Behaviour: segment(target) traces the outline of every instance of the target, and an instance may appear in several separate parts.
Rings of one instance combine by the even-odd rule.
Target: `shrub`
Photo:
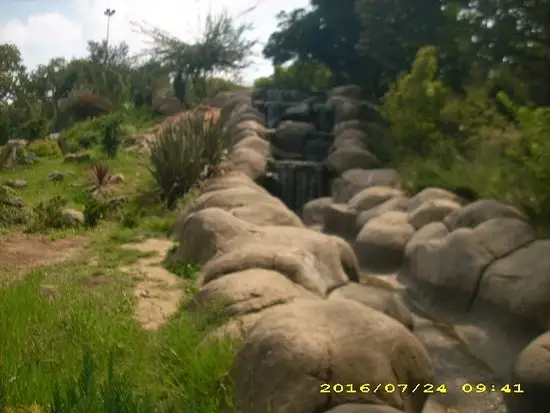
[[[121,143],[122,131],[121,127],[122,121],[121,117],[117,114],[112,114],[114,115],[109,115],[102,118],[103,126],[103,134],[101,142],[101,147],[103,151],[108,157],[113,158],[117,156]]]
[[[57,139],[64,154],[75,152],[82,148],[87,149],[99,143],[102,130],[101,122],[99,118],[75,123]]]
[[[449,89],[440,81],[436,79],[437,69],[436,49],[432,47],[426,47],[419,50],[410,72],[399,76],[396,82],[389,89],[384,97],[381,109],[382,115],[389,123],[396,150],[399,155],[415,154],[425,156],[433,153],[434,147],[443,140],[444,136],[438,127],[441,112],[450,93]]]
[[[46,201],[41,201],[37,206],[33,208],[33,221],[27,229],[30,232],[37,232],[49,229],[61,229],[67,227],[68,224],[63,212],[69,202],[60,196],[55,196]]]
[[[40,139],[30,142],[27,147],[28,151],[35,153],[39,157],[60,157],[64,155],[57,141],[53,140]]]
[[[100,221],[105,218],[108,211],[108,204],[104,201],[94,196],[89,196],[86,202],[85,200],[83,213],[84,217],[84,224],[86,227],[93,228],[97,226]]]
[[[138,226],[139,222],[139,212],[134,209],[126,209],[121,212],[120,221],[121,226],[125,227],[126,228],[135,228]]]
[[[89,149],[93,146],[97,145],[99,142],[99,137],[96,135],[88,135],[84,136],[81,136],[77,138],[77,142],[78,146],[85,149]]]
[[[30,211],[26,208],[18,204],[14,196],[14,192],[7,186],[0,185],[0,226],[5,228],[16,225],[26,224],[30,218]]]
[[[178,198],[183,197],[199,180],[207,170],[210,165],[216,164],[221,161],[224,150],[227,144],[220,121],[216,119],[206,119],[202,112],[194,112],[186,119],[180,118],[176,121],[163,126],[157,134],[155,139],[149,143],[149,147],[151,155],[151,165],[149,169],[157,186],[162,200],[170,210],[175,208]]]
[[[516,178],[518,184],[513,187],[522,189],[522,196],[519,201],[521,205],[531,216],[538,217],[546,224],[550,224],[550,142],[548,138],[550,134],[550,107],[530,108],[526,106],[515,106],[504,93],[499,93],[498,98],[514,116],[520,132],[516,139],[510,141],[506,148],[505,154],[510,170]]]

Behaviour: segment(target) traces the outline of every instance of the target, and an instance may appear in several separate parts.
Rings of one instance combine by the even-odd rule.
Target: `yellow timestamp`
[[[467,394],[472,393],[493,393],[498,392],[510,394],[520,394],[525,392],[520,384],[510,384],[498,385],[492,384],[474,383],[476,384],[468,383],[464,383],[461,387],[462,392]]]
[[[447,393],[447,388],[445,384],[433,384],[429,383],[412,385],[404,384],[383,383],[375,384],[366,383],[358,385],[354,384],[334,383],[335,384],[323,383],[320,386],[320,393],[338,394],[343,393],[349,394],[352,393],[420,393]]]

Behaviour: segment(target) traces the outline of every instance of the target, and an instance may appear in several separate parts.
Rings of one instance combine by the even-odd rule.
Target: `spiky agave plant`
[[[186,119],[181,118],[175,122],[164,125],[155,135],[155,139],[148,142],[151,162],[148,168],[156,184],[160,197],[169,209],[175,208],[178,198],[182,197],[195,185],[205,167],[204,154],[204,139],[199,129],[193,127]]]
[[[99,164],[95,164],[90,168],[89,175],[89,187],[91,192],[94,193],[105,191],[111,182],[112,178],[112,175],[109,168],[103,165]]]

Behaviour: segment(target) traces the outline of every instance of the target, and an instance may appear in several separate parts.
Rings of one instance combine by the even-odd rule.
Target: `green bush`
[[[30,211],[26,207],[19,205],[15,200],[15,194],[13,190],[6,186],[0,185],[0,227],[8,228],[14,225],[18,225],[27,224],[30,218]]]
[[[84,214],[84,225],[87,227],[92,228],[96,227],[101,220],[105,218],[108,211],[108,206],[106,202],[99,198],[94,196],[89,196],[84,205],[83,216]]]
[[[27,147],[28,151],[35,153],[39,157],[60,157],[64,155],[57,141],[53,140],[40,139],[31,142]]]
[[[38,232],[53,229],[59,229],[66,228],[68,225],[66,218],[63,213],[63,210],[67,207],[68,201],[60,196],[55,196],[46,201],[41,201],[38,205],[33,208],[33,221],[26,230],[29,232]]]
[[[450,94],[450,90],[440,81],[436,79],[437,73],[437,66],[436,49],[432,47],[425,47],[419,51],[410,72],[399,76],[395,83],[390,87],[383,100],[381,111],[384,118],[389,122],[392,136],[396,151],[399,156],[404,156],[412,154],[423,156],[433,154],[435,148],[444,140],[445,136],[438,127],[442,109]]]
[[[227,142],[221,122],[216,119],[206,119],[203,113],[195,112],[189,117],[167,125],[163,127],[154,140],[149,143],[149,147],[151,155],[151,165],[149,169],[155,182],[161,198],[169,209],[175,208],[178,199],[186,195],[191,188],[198,183],[210,166],[216,165],[221,161]]]
[[[429,186],[438,186],[464,195],[470,201],[480,197],[488,197],[517,206],[529,215],[541,227],[550,229],[550,140],[550,108],[540,107],[517,106],[502,92],[497,93],[497,100],[491,99],[485,85],[472,84],[466,87],[463,93],[454,93],[437,78],[437,67],[436,50],[430,46],[420,50],[410,72],[402,75],[390,89],[384,98],[382,113],[389,123],[393,142],[392,160],[405,179],[408,189],[415,192]]]

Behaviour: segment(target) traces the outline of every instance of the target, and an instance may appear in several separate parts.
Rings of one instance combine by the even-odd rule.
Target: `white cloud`
[[[85,54],[86,40],[100,40],[106,37],[107,18],[103,13],[106,8],[116,9],[116,13],[111,19],[109,42],[117,43],[124,40],[129,44],[132,51],[137,52],[144,47],[144,37],[133,30],[130,21],[144,21],[185,40],[190,41],[197,37],[207,15],[211,11],[215,13],[225,10],[232,16],[241,16],[242,21],[252,23],[254,27],[249,36],[264,43],[277,26],[275,16],[279,11],[307,6],[309,0],[154,0],[69,0],[65,2],[52,2],[52,5],[65,3],[68,7],[47,13],[31,14],[24,20],[11,20],[0,28],[0,43],[11,42],[18,45],[22,53],[26,64],[30,67],[47,62],[50,58],[58,56],[72,57]],[[246,81],[269,74],[271,70],[270,64],[259,56],[262,47],[258,47],[254,65],[243,74]],[[258,3],[257,7],[248,13],[242,13]]]

